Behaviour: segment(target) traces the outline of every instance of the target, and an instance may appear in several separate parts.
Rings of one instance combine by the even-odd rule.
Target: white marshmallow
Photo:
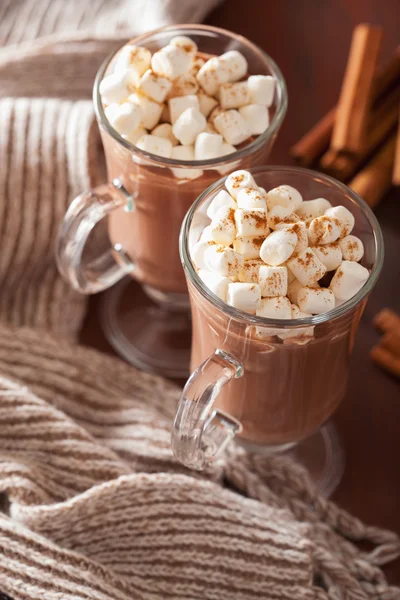
[[[207,216],[212,220],[218,210],[222,206],[227,206],[231,208],[236,209],[237,205],[235,201],[229,193],[224,190],[220,190],[213,199],[209,205],[207,209]]]
[[[173,133],[177,139],[181,142],[182,145],[189,145],[194,143],[198,134],[203,131],[206,125],[206,120],[198,108],[188,108],[181,114],[174,124],[172,128]]]
[[[193,59],[191,68],[190,73],[194,76],[196,77],[198,72],[205,63],[206,62],[203,58],[196,56]]]
[[[144,135],[137,141],[136,146],[142,150],[161,157],[170,158],[172,151],[172,144],[170,140],[165,138],[160,137],[153,135]]]
[[[123,71],[113,73],[104,77],[100,83],[99,90],[103,103],[110,105],[115,103],[119,104],[127,99],[134,89],[135,85],[134,73],[129,70],[121,70]]]
[[[259,267],[259,282],[262,296],[265,297],[286,296],[287,294],[288,283],[287,268],[283,266],[277,267],[264,266]]]
[[[287,295],[291,303],[296,304],[298,303],[298,298],[297,298],[299,290],[303,287],[300,282],[296,279],[295,279],[289,283],[288,284]],[[288,273],[291,273],[290,269],[288,269]]]
[[[141,94],[134,93],[129,96],[128,100],[134,104],[140,106],[143,112],[142,121],[142,125],[147,129],[152,129],[158,124],[163,109],[162,105],[152,100]]]
[[[142,109],[139,106],[126,102],[122,104],[113,104],[105,108],[105,115],[112,126],[119,134],[127,135],[131,132],[136,131],[141,122],[143,115]]]
[[[231,284],[231,280],[229,278],[221,276],[215,273],[205,270],[201,270],[197,271],[199,276],[212,293],[213,293],[226,303],[227,301],[228,285]]]
[[[194,150],[193,146],[189,145],[177,145],[179,146],[172,147],[171,156],[172,159],[184,162],[187,161],[194,161]],[[179,179],[183,179],[192,180],[202,176],[204,170],[192,168],[186,167],[188,168],[171,168],[172,171],[175,177]]]
[[[215,245],[212,241],[206,241],[200,240],[194,244],[190,249],[191,258],[195,265],[198,269],[207,270],[205,259],[205,253],[208,248]]]
[[[317,281],[323,277],[327,270],[324,264],[320,261],[311,248],[308,248],[296,257],[291,259],[288,263],[288,267],[294,274],[297,279],[303,286],[307,286],[317,282]]]
[[[114,66],[114,72],[120,72],[128,69],[134,73],[135,81],[136,85],[138,83],[140,78],[147,70],[150,66],[151,60],[151,53],[147,48],[128,44],[123,47],[117,56]]]
[[[211,222],[211,235],[214,242],[226,246],[230,246],[233,242],[236,236],[236,230],[234,217],[235,213],[234,209],[228,206],[221,206],[215,214]]]
[[[296,304],[292,304],[291,307],[292,315],[292,319],[298,319],[311,317],[312,315],[311,313],[303,312],[302,312]]]
[[[364,247],[362,241],[357,237],[352,235],[348,235],[339,241],[339,244],[344,260],[359,262],[364,254]]]
[[[248,139],[251,135],[251,133],[247,123],[237,110],[228,110],[217,115],[214,119],[213,123],[218,132],[223,136],[227,143],[234,145],[238,145]]]
[[[239,237],[234,240],[233,244],[234,250],[241,254],[246,261],[253,259],[259,258],[259,251],[265,237],[255,237],[251,236],[249,237]]]
[[[342,251],[338,242],[319,246],[314,246],[313,249],[314,253],[325,266],[328,272],[337,269],[340,265],[342,261]]]
[[[271,106],[273,101],[275,88],[275,78],[271,76],[259,75],[252,75],[247,79],[251,102],[255,104],[260,104],[269,107]]]
[[[258,135],[264,132],[268,128],[269,124],[269,113],[267,108],[259,104],[250,104],[239,108],[239,112],[246,122],[250,131],[252,135]]]
[[[283,340],[291,338],[296,338],[313,337],[314,331],[314,327],[310,326],[311,327],[292,327],[282,331],[278,336]],[[291,319],[302,319],[307,318],[312,316],[311,313],[302,312],[296,304],[291,304]]]
[[[239,191],[245,188],[250,188],[257,189],[257,186],[252,175],[248,171],[242,170],[237,170],[230,174],[227,178],[225,182],[225,186],[232,197],[236,200],[238,195]]]
[[[240,190],[237,196],[237,200],[238,208],[249,209],[262,209],[267,210],[266,202],[258,189],[250,188],[245,188]]]
[[[261,301],[258,309],[256,312],[257,316],[273,319],[291,319],[291,304],[288,298],[284,296],[280,296],[276,297],[269,297],[261,299]],[[272,332],[271,335],[275,335]]]
[[[354,216],[346,207],[342,206],[335,206],[330,208],[325,211],[325,215],[331,217],[336,218],[339,222],[341,226],[341,230],[340,237],[344,237],[350,234],[354,226],[355,222]]]
[[[229,75],[228,81],[231,82],[237,81],[243,78],[247,74],[248,66],[246,58],[240,52],[235,50],[232,50],[220,55],[219,60],[224,66],[227,70]]]
[[[165,77],[168,79],[173,80],[186,73],[190,70],[192,64],[193,56],[189,53],[185,51],[180,47],[172,45],[168,45],[153,54],[151,61],[152,70],[157,74]]]
[[[213,109],[217,106],[218,106],[218,102],[214,98],[203,93],[199,93],[197,97],[198,97],[199,106],[200,110],[205,117],[208,117]]]
[[[177,120],[182,113],[189,108],[195,108],[199,109],[199,102],[197,96],[193,95],[186,95],[188,96],[183,96],[169,99],[168,103],[170,112],[170,118],[173,126]]]
[[[278,225],[286,226],[297,222],[300,220],[297,214],[293,212],[288,208],[286,208],[280,205],[274,205],[268,214],[268,224],[270,229],[274,230],[278,228]]]
[[[123,134],[122,137],[132,144],[135,145],[138,140],[143,136],[147,134],[147,130],[142,127],[138,127],[136,130],[132,131],[128,134]]]
[[[335,299],[334,295],[330,289],[324,288],[301,287],[297,294],[298,304],[299,307],[302,312],[311,313],[312,315],[325,313],[331,310],[335,307]]]
[[[225,142],[223,142],[221,149],[221,156],[225,156],[236,152],[236,150],[235,146],[232,145]]]
[[[301,221],[292,224],[280,223],[276,225],[276,230],[286,229],[285,230],[293,232],[297,235],[298,240],[293,252],[293,256],[297,256],[303,252],[308,248],[308,238],[307,229],[305,223]]]
[[[205,268],[213,272],[223,276],[228,277],[233,281],[238,279],[239,270],[243,267],[244,261],[242,256],[231,248],[226,246],[213,244],[207,247],[204,253],[204,261],[206,266]]]
[[[220,57],[213,57],[206,62],[199,70],[196,77],[200,85],[209,96],[215,95],[221,85],[229,82],[230,80],[229,66],[225,63],[221,62]]]
[[[211,229],[211,225],[207,225],[202,231],[199,239],[202,241],[213,241]]]
[[[323,198],[318,198],[313,200],[305,201],[297,208],[295,212],[305,221],[308,221],[320,216],[324,215],[325,211],[331,207],[331,205],[329,201]]]
[[[218,91],[218,94],[221,108],[224,110],[243,107],[250,102],[250,97],[248,88],[247,81],[243,81],[241,82],[233,83],[229,83],[221,85]]]
[[[260,266],[264,265],[263,261],[258,258],[255,259],[245,260],[243,265],[239,271],[238,275],[239,281],[243,282],[252,283],[258,283],[259,275],[259,270]]]
[[[236,283],[230,283],[228,287],[227,302],[230,305],[238,309],[254,315],[261,301],[261,293],[259,284],[238,282]]]
[[[202,132],[197,135],[195,142],[195,160],[207,160],[215,158],[220,156],[222,147],[223,139],[221,135],[217,134],[213,134],[205,132]]]
[[[140,79],[139,88],[139,92],[142,93],[158,103],[163,103],[166,97],[172,86],[171,81],[161,76],[154,73],[149,68]]]
[[[240,164],[240,160],[235,161],[230,161],[223,165],[216,168],[217,171],[223,176],[231,172],[237,168]],[[227,143],[223,143],[221,150],[221,157],[224,157],[235,152],[236,152],[236,148]],[[228,159],[223,159],[226,160]]]
[[[223,111],[219,104],[214,108],[213,108],[210,114],[209,113],[208,121],[212,124],[214,125],[214,121],[216,117],[222,114],[224,114],[225,111]]]
[[[172,86],[168,94],[168,98],[179,97],[190,95],[196,95],[199,89],[199,85],[195,76],[189,73],[181,76],[172,82]]]
[[[268,210],[272,210],[273,206],[279,205],[289,209],[290,211],[295,212],[301,205],[303,201],[302,197],[299,191],[291,186],[287,185],[282,185],[269,191],[267,195],[267,204]]]
[[[341,231],[341,223],[335,218],[330,216],[324,215],[325,216],[317,217],[310,222],[308,230],[308,234],[310,245],[323,245],[333,243],[340,237]]]
[[[369,277],[369,271],[357,262],[345,260],[337,270],[331,281],[330,288],[337,299],[346,301],[353,297],[363,286]]]
[[[151,135],[155,135],[155,136],[164,138],[169,139],[173,147],[178,145],[178,141],[175,137],[172,131],[172,127],[171,124],[167,123],[163,123],[158,125],[152,130]]]
[[[279,230],[271,233],[264,241],[260,249],[260,257],[265,263],[271,266],[276,266],[281,265],[287,261],[293,253],[293,252],[298,240],[297,235],[293,232],[283,230]]]
[[[169,45],[174,46],[179,48],[194,58],[198,50],[196,43],[190,38],[186,36],[176,36],[170,40]]]
[[[268,235],[269,231],[267,223],[267,218],[265,209],[237,209],[235,212],[235,220],[237,231],[237,235],[240,237],[246,237],[250,236],[257,237]]]

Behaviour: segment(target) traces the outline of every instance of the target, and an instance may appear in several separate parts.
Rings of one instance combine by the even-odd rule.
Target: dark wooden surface
[[[383,60],[389,56],[399,42],[399,0],[281,0],[277,3],[270,0],[228,0],[209,16],[208,23],[235,31],[251,39],[265,50],[277,61],[287,81],[289,97],[289,110],[271,158],[273,164],[291,164],[288,148],[326,112],[333,106],[338,96],[353,28],[359,21],[383,25],[385,32],[382,53]],[[400,532],[400,382],[379,370],[369,361],[368,352],[379,337],[372,327],[372,317],[383,307],[388,306],[400,312],[400,190],[392,190],[375,212],[384,232],[386,255],[383,273],[371,297],[360,326],[352,360],[351,376],[346,397],[336,415],[335,420],[345,448],[347,465],[344,477],[334,496],[335,501],[365,521]],[[100,332],[98,317],[99,296],[90,299],[89,311],[81,341],[107,352],[113,352]],[[391,582],[400,584],[400,560],[385,569]]]

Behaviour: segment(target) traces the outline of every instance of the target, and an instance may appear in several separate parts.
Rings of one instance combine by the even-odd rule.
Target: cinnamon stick
[[[389,331],[383,335],[380,341],[381,347],[385,349],[391,353],[394,357],[400,358],[400,328],[397,330]]]
[[[356,27],[354,31],[347,65],[337,108],[336,116],[332,134],[331,147],[337,151],[344,150],[356,153],[360,152],[365,138],[366,119],[371,105],[371,94],[383,32],[382,27],[374,27],[367,24],[361,24]]]
[[[373,158],[349,183],[349,187],[359,195],[372,209],[376,206],[391,186],[392,174],[394,159],[396,138],[393,134],[380,150]]]
[[[334,107],[291,148],[291,155],[297,162],[303,166],[309,166],[325,151],[329,144],[335,119],[336,111],[336,107]],[[390,89],[394,85],[400,80],[400,47],[398,47],[395,53],[388,63],[375,77],[372,94],[372,102],[375,103],[381,99]]]
[[[399,107],[398,123],[397,132],[397,138],[395,156],[395,160],[393,172],[393,179],[392,181],[394,185],[400,185],[400,105]]]
[[[370,355],[373,361],[382,368],[397,377],[400,377],[400,359],[394,356],[387,350],[379,345],[377,345],[370,350]]]
[[[373,322],[375,327],[379,330],[383,332],[389,332],[395,330],[400,331],[400,317],[392,310],[388,308],[384,308],[376,315]]]

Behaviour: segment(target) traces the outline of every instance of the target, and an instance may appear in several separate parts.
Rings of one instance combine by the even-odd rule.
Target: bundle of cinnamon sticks
[[[374,320],[375,327],[383,334],[378,345],[373,347],[370,354],[374,362],[387,371],[400,378],[400,317],[396,313],[389,309],[385,308],[377,314]]]
[[[291,154],[303,166],[311,166],[329,174],[346,183],[364,199],[373,209],[392,185],[400,185],[400,138],[399,115],[400,93],[400,46],[388,63],[382,68],[378,68],[379,51],[383,35],[382,28],[360,23],[354,30],[351,46],[338,104],[292,147]]]

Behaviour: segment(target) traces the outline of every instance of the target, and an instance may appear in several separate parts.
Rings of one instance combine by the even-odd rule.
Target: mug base
[[[121,357],[139,369],[172,378],[187,378],[189,374],[190,347],[191,341],[191,321],[189,307],[182,300],[180,309],[171,299],[171,306],[164,302],[162,306],[149,297],[140,285],[129,276],[104,293],[101,308],[101,324],[106,338]]]
[[[330,497],[336,489],[342,478],[345,465],[345,457],[343,447],[334,424],[330,421],[324,425],[312,435],[298,443],[290,444],[286,444],[279,446],[264,446],[250,443],[237,437],[236,441],[248,451],[266,456],[281,454],[292,458],[306,468],[309,473],[311,478],[321,493],[326,497]]]

